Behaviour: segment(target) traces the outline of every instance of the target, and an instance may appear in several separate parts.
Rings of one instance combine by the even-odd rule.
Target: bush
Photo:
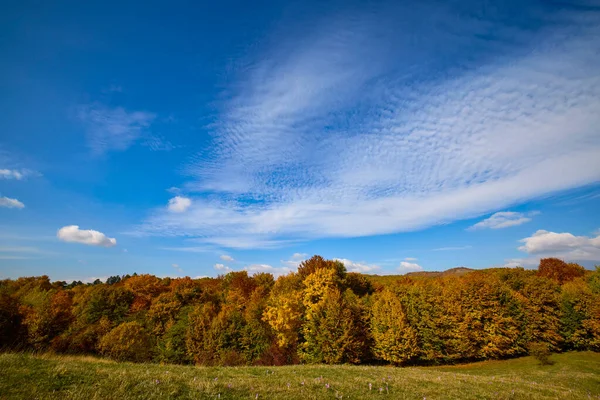
[[[536,358],[539,361],[540,365],[552,365],[555,363],[550,359],[551,353],[549,347],[546,343],[532,343],[529,347],[529,354]]]
[[[126,322],[121,324],[102,337],[99,344],[99,349],[102,354],[119,361],[128,361],[141,362],[151,360],[151,344],[150,337],[142,326],[137,322]]]

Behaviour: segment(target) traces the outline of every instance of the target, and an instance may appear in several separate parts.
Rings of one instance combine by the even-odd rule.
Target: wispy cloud
[[[173,145],[171,142],[162,137],[155,135],[150,135],[144,140],[142,144],[148,148],[153,151],[170,151],[177,148],[178,146]]]
[[[41,174],[36,171],[25,169],[0,169],[0,179],[9,179],[22,180],[32,176],[40,176]]]
[[[99,155],[111,151],[121,151],[125,150],[134,144],[134,142],[142,136],[150,126],[157,115],[144,111],[129,111],[121,107],[110,107],[100,103],[92,103],[77,107],[76,112],[76,116],[83,124],[85,128],[88,140],[88,144],[92,152]]]
[[[596,132],[600,121],[600,77],[594,67],[600,63],[596,42],[600,29],[596,19],[571,12],[553,16],[563,22],[530,34],[502,24],[501,19],[481,21],[445,9],[431,16],[422,8],[403,14],[366,13],[335,18],[298,39],[282,37],[277,47],[260,54],[242,76],[212,127],[214,141],[210,151],[200,154],[186,170],[192,177],[186,186],[194,202],[182,216],[156,209],[138,229],[139,234],[195,236],[202,242],[224,247],[277,247],[303,240],[326,237],[353,237],[409,231],[487,214],[531,199],[600,180],[600,138]],[[481,56],[481,63],[457,56],[458,65],[444,65],[447,54]],[[413,26],[409,14],[420,11],[418,20],[425,29]],[[480,39],[490,31],[498,32],[494,41]]]
[[[468,228],[468,230],[489,229],[501,229],[524,224],[531,221],[533,216],[540,214],[536,211],[525,213],[505,211],[503,212],[497,212],[488,218],[481,221]]]
[[[171,265],[174,269],[180,273],[183,273],[183,269],[177,264],[176,265],[175,263]]]
[[[6,252],[11,253],[39,253],[41,252],[38,248],[34,247],[26,246],[0,246],[0,253]]]
[[[473,247],[470,245],[467,245],[463,246],[455,246],[445,247],[435,248],[431,250],[433,251],[455,251],[471,249]]]
[[[281,264],[287,267],[291,270],[295,270],[299,267],[300,263],[308,259],[308,254],[306,253],[295,253],[287,260],[281,260]]]

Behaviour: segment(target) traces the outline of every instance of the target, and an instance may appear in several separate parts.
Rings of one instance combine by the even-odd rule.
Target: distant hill
[[[449,269],[445,271],[424,271],[410,272],[405,274],[404,276],[409,276],[413,277],[418,276],[430,277],[449,276],[451,275],[456,276],[460,276],[476,270],[470,268],[464,267],[457,267],[455,268]]]

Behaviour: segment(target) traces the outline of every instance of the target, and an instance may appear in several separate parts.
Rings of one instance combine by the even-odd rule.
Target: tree
[[[99,349],[102,354],[119,361],[127,361],[142,362],[151,360],[151,342],[150,337],[142,326],[137,322],[133,321],[122,323],[102,337],[99,343]]]
[[[361,312],[358,302],[358,298],[350,291],[342,294],[338,288],[328,288],[318,302],[307,307],[306,320],[302,329],[304,340],[299,350],[301,359],[310,363],[325,363],[329,364],[348,363],[358,363],[362,361],[366,351],[366,334],[365,329],[361,322]]]
[[[277,343],[280,347],[289,350],[294,354],[298,343],[298,334],[301,327],[304,308],[302,301],[303,294],[300,288],[301,283],[295,274],[286,275],[278,278],[271,292],[262,318],[275,332]]]
[[[538,268],[538,275],[554,280],[561,284],[568,282],[578,277],[581,277],[585,275],[585,269],[580,265],[573,263],[566,264],[568,263],[556,258],[545,258],[540,260],[540,264]]]
[[[394,364],[403,364],[409,361],[418,355],[419,350],[417,346],[417,335],[414,329],[409,325],[406,313],[398,297],[389,290],[384,290],[383,292],[377,293],[372,307],[371,328],[371,333],[373,338],[374,346],[373,350],[376,357]]]
[[[17,348],[21,344],[23,335],[21,321],[22,317],[19,311],[19,303],[16,299],[9,295],[0,291],[0,349]]]
[[[154,276],[148,274],[138,275],[135,274],[124,281],[124,286],[134,294],[134,299],[131,305],[131,312],[135,313],[142,310],[147,310],[155,297],[164,292],[168,291],[168,287],[162,283],[160,279]]]

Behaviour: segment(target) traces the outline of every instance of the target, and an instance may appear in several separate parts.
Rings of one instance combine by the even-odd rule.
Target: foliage
[[[578,277],[581,277],[585,275],[585,269],[580,265],[573,263],[568,263],[556,258],[545,258],[540,260],[540,264],[538,270],[538,275],[549,278],[556,281],[561,284],[568,282]]]
[[[374,342],[374,353],[376,357],[394,364],[403,364],[407,362],[418,354],[417,339],[417,333],[410,325],[404,308],[398,297],[389,290],[385,290],[377,295],[372,308],[371,329]]]
[[[134,361],[139,362],[151,360],[151,343],[149,335],[139,323],[134,322],[125,322],[113,329],[101,338],[99,345],[100,353],[120,361]]]
[[[301,263],[297,271],[274,279],[271,274],[261,273],[250,276],[246,271],[232,272],[216,278],[159,278],[151,275],[113,276],[104,283],[51,282],[47,276],[0,281],[0,348],[75,354],[103,354],[113,358],[164,363],[214,365],[278,365],[299,363],[356,364],[378,361],[397,365],[449,363],[517,357],[529,353],[533,344],[547,346],[549,351],[584,350],[600,351],[600,269],[586,272],[582,267],[555,259],[543,259],[537,271],[514,268],[500,268],[478,271],[462,269],[446,273],[379,277],[347,272],[342,263],[315,256]]]

